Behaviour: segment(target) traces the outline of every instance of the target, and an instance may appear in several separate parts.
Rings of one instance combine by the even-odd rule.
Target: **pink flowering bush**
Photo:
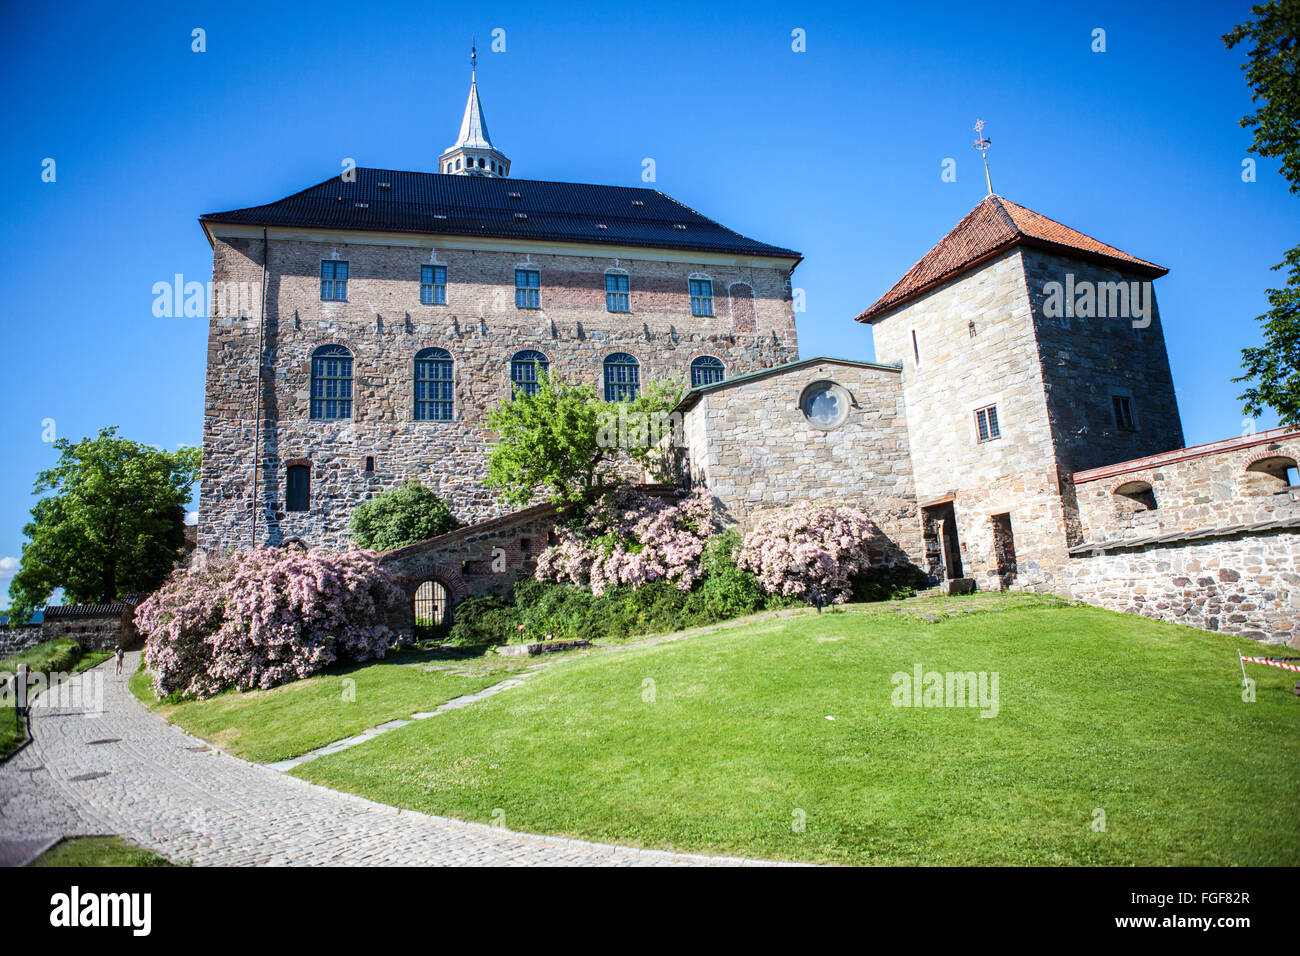
[[[574,584],[590,590],[597,597],[617,586],[637,587],[653,581],[667,581],[688,592],[701,576],[701,557],[713,529],[712,507],[708,499],[697,495],[674,501],[640,492],[625,490],[609,493],[593,505],[580,528],[558,528],[559,542],[539,555],[535,577],[540,581]]]
[[[805,504],[763,517],[745,537],[737,555],[738,566],[754,573],[764,591],[776,595],[798,597],[812,603],[844,603],[852,597],[851,577],[870,568],[868,543],[878,530],[866,512],[854,508]]]
[[[267,688],[312,675],[337,660],[360,661],[383,656],[397,636],[386,624],[388,609],[406,598],[371,552],[356,549],[345,552],[262,548],[209,560],[205,566],[175,571],[164,586],[136,608],[135,623],[146,640],[145,658],[160,698],[174,693],[202,698],[231,687],[240,689]]]

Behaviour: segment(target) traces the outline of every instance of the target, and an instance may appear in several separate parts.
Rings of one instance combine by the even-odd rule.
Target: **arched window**
[[[605,401],[631,401],[638,397],[639,389],[639,363],[635,357],[627,353],[611,353],[604,361]]]
[[[312,354],[311,367],[311,385],[310,418],[316,420],[351,419],[352,407],[352,356],[348,349],[340,345],[325,345],[317,348]]]
[[[691,363],[691,387],[698,387],[715,383],[722,380],[725,376],[725,370],[722,361],[715,357],[706,355],[695,358]]]
[[[512,396],[523,394],[528,395],[536,394],[539,388],[539,380],[548,371],[549,363],[545,354],[535,350],[525,350],[517,353],[511,359],[511,370]]]
[[[440,348],[425,348],[415,355],[415,419],[422,421],[451,421],[453,417],[453,361],[449,352]]]

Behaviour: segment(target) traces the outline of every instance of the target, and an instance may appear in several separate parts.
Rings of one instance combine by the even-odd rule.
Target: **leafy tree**
[[[1242,352],[1245,375],[1235,378],[1235,382],[1253,382],[1240,397],[1247,415],[1258,416],[1266,405],[1278,412],[1282,425],[1300,425],[1300,246],[1288,252],[1286,263],[1275,266],[1275,270],[1290,266],[1290,276],[1284,288],[1266,290],[1271,310],[1259,318],[1264,327],[1264,344],[1257,348],[1244,348]]]
[[[411,479],[400,487],[385,492],[356,508],[349,523],[353,541],[363,548],[384,551],[436,537],[460,526],[446,502],[425,486]]]
[[[1222,38],[1229,50],[1246,41],[1253,45],[1242,68],[1252,89],[1252,101],[1258,108],[1240,121],[1241,127],[1255,130],[1251,149],[1260,156],[1279,159],[1282,173],[1292,193],[1300,194],[1300,0],[1274,0],[1251,8],[1256,19],[1237,26]],[[1259,415],[1265,405],[1277,411],[1283,424],[1300,424],[1300,247],[1295,247],[1274,270],[1290,269],[1285,288],[1267,290],[1270,310],[1258,318],[1264,327],[1265,341],[1262,347],[1242,349],[1244,374],[1233,381],[1254,382],[1240,397],[1249,416]]]
[[[540,376],[538,390],[532,395],[520,393],[491,410],[487,424],[500,438],[490,455],[488,485],[501,491],[504,500],[513,504],[526,504],[540,490],[555,503],[581,501],[593,490],[617,483],[620,465],[654,466],[661,454],[657,441],[670,426],[669,413],[681,396],[681,386],[674,382],[646,382],[637,398],[630,402],[609,402],[602,399],[593,385],[574,385],[549,374]]]
[[[29,540],[23,547],[20,568],[9,586],[14,621],[24,620],[60,586],[71,603],[111,602],[129,592],[150,592],[159,587],[172,569],[184,539],[185,509],[200,468],[200,449],[185,446],[172,453],[118,437],[114,426],[75,443],[63,438],[54,443],[60,457],[55,467],[39,474],[34,486],[35,493],[52,492],[38,501],[24,530]]]

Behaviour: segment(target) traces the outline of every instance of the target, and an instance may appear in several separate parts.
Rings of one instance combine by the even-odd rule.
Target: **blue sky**
[[[115,423],[127,437],[168,447],[201,441],[206,324],[201,318],[154,318],[152,285],[174,275],[209,282],[211,252],[195,220],[201,213],[270,201],[338,173],[345,156],[367,166],[433,171],[437,154],[454,140],[467,91],[469,38],[480,40],[480,87],[492,135],[521,178],[639,185],[643,157],[656,159],[657,188],[745,234],[804,252],[794,283],[806,291],[807,311],[798,317],[801,353],[873,358],[870,331],[852,321],[985,194],[971,125],[986,120],[994,187],[998,193],[1172,271],[1156,284],[1188,444],[1241,433],[1239,349],[1256,343],[1272,265],[1300,240],[1300,200],[1288,194],[1274,162],[1259,160],[1256,183],[1241,181],[1250,135],[1236,123],[1251,107],[1239,50],[1225,51],[1219,36],[1249,16],[1249,2],[1142,4],[743,4],[433,4],[393,3],[8,5],[0,34],[7,117],[0,163],[11,195],[2,212],[4,407],[0,436],[7,460],[0,478],[0,588],[20,551],[35,473],[55,460],[42,423],[73,440]],[[941,163],[956,158],[957,182],[941,182]],[[191,52],[194,28],[206,30],[206,53]],[[1091,51],[1095,28],[1105,29],[1106,52]],[[806,32],[806,53],[791,50],[795,28]],[[55,159],[56,181],[41,181],[44,159]],[[505,31],[505,53],[489,50],[497,28]]]

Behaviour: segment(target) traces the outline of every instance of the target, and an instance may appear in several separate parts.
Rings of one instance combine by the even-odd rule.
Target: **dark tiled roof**
[[[73,618],[86,618],[119,616],[131,609],[134,605],[122,601],[113,603],[97,604],[67,605],[47,605],[43,612],[46,620]]]
[[[1073,253],[1087,259],[1103,261],[1127,270],[1155,278],[1168,272],[1164,268],[1133,256],[999,196],[989,196],[983,200],[919,261],[883,296],[856,318],[861,322],[871,322],[911,299],[965,272],[991,257],[1017,245],[1026,245],[1057,252]]]
[[[726,228],[654,189],[580,184],[357,168],[355,181],[346,182],[337,176],[274,203],[200,216],[200,222],[359,230],[368,230],[574,242],[602,245],[628,245],[798,259],[800,253],[752,240]]]

